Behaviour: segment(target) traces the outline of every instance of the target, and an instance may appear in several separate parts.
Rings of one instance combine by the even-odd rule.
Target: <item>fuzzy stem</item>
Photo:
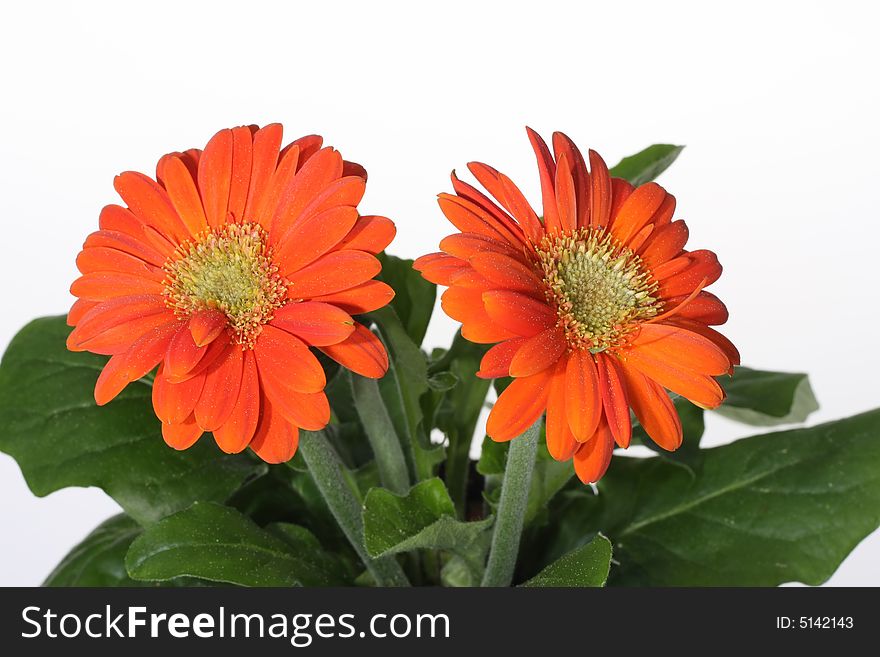
[[[300,431],[299,448],[314,479],[332,514],[369,571],[380,586],[409,586],[409,582],[401,567],[393,556],[374,559],[368,555],[364,544],[363,531],[362,506],[347,483],[342,470],[343,466],[335,450],[323,432],[314,432]]]
[[[401,443],[383,400],[376,380],[352,374],[351,379],[352,393],[356,409],[371,445],[376,461],[381,481],[384,487],[400,495],[406,494],[410,488],[410,480],[409,471]]]
[[[538,439],[542,419],[540,418],[521,435],[512,440],[509,448],[499,504],[494,525],[491,546],[488,561],[481,585],[485,587],[505,587],[511,585],[517,560],[533,470],[535,462]]]

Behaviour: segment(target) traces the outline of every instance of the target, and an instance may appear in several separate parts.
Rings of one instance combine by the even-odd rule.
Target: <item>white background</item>
[[[76,253],[106,203],[115,202],[112,176],[128,168],[150,174],[162,153],[203,145],[218,128],[281,120],[288,140],[315,131],[371,172],[363,211],[394,217],[400,234],[390,251],[409,258],[435,249],[440,238],[453,231],[436,208],[435,194],[449,189],[448,174],[474,158],[494,164],[516,180],[535,203],[540,202],[534,162],[523,127],[527,123],[546,135],[563,129],[583,147],[597,148],[611,164],[653,142],[686,143],[687,149],[661,181],[678,199],[678,216],[689,221],[692,246],[714,248],[726,270],[714,289],[732,309],[726,332],[739,345],[746,365],[809,372],[822,407],[815,422],[845,416],[878,406],[877,291],[879,104],[877,4],[848,2],[737,3],[613,2],[353,2],[153,2],[145,3],[8,3],[0,27],[0,175],[2,270],[0,346],[34,316],[67,312]],[[97,489],[69,489],[39,500],[31,496],[13,459],[0,454],[0,585],[37,585],[73,544],[116,509]],[[880,534],[857,547],[830,582],[839,585],[880,585]],[[447,344],[455,325],[442,317],[430,329],[428,345]],[[743,430],[713,417],[708,430],[714,442],[730,439]]]

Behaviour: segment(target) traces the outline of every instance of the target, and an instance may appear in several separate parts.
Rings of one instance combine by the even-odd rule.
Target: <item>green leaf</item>
[[[619,163],[610,170],[611,175],[617,177],[625,179],[635,186],[641,185],[654,180],[674,162],[685,146],[680,146],[665,144],[655,144],[631,156],[623,158]]]
[[[433,310],[436,296],[436,285],[426,280],[412,268],[413,260],[403,259],[383,253],[378,257],[382,263],[382,271],[378,278],[391,286],[395,291],[395,296],[390,305],[399,317],[407,333],[417,346],[422,344]]]
[[[769,426],[804,422],[812,412],[816,411],[819,407],[806,374],[762,371],[737,366],[733,377],[719,377],[719,382],[728,394],[725,402],[715,411],[724,416],[736,421],[755,426]]]
[[[303,528],[279,523],[262,529],[248,518],[235,510],[218,504],[197,502],[187,509],[164,519],[148,529],[131,544],[125,562],[129,575],[136,580],[161,581],[182,576],[191,576],[216,582],[245,586],[331,586],[345,583],[343,568],[331,554],[326,552],[316,538]]]
[[[99,408],[92,397],[95,381],[107,358],[87,353],[69,353],[64,344],[70,330],[61,316],[33,320],[13,338],[0,364],[0,449],[16,459],[31,490],[40,497],[67,486],[95,486],[103,489],[131,516],[144,525],[189,506],[195,500],[223,501],[246,480],[265,472],[265,466],[246,455],[225,455],[207,437],[186,451],[175,451],[163,443],[159,422],[152,411],[151,386],[142,380],[130,384],[113,402]]]
[[[615,539],[615,561],[621,565],[612,574],[612,583],[650,585],[768,586],[794,581],[817,585],[828,579],[851,550],[880,524],[880,410],[809,428],[760,435],[703,451],[703,464],[695,478],[663,460],[618,457],[599,487],[600,492],[591,505],[580,505],[577,517],[598,517],[593,527]]]
[[[603,587],[607,580],[611,563],[612,549],[611,542],[605,537],[600,534],[588,543],[566,554],[545,568],[534,577],[520,586],[527,587]]]
[[[420,549],[449,550],[463,558],[472,570],[482,569],[481,557],[485,546],[481,538],[488,533],[492,518],[476,522],[462,522],[455,519],[455,508],[441,479],[434,478],[421,482],[412,488],[406,496],[398,496],[382,488],[373,489],[367,495],[364,506],[364,532],[367,551],[372,557],[377,557]]]
[[[48,577],[42,585],[50,587],[104,587],[137,586],[140,584],[129,578],[124,565],[124,557],[132,541],[142,532],[142,528],[132,519],[124,514],[119,514],[105,521],[69,552]]]

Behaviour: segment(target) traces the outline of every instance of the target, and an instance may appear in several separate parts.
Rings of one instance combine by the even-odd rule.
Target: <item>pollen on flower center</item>
[[[580,229],[575,235],[545,236],[536,250],[547,288],[547,299],[554,302],[569,343],[574,348],[586,348],[595,353],[616,345],[642,321],[659,314],[660,303],[654,295],[657,285],[638,257],[629,249],[621,245],[603,229]]]
[[[182,318],[197,312],[212,309],[219,310],[226,315],[230,331],[235,342],[251,348],[263,325],[273,318],[275,310],[285,304],[287,284],[279,274],[277,266],[273,264],[266,231],[256,223],[226,224],[221,228],[207,231],[178,247],[175,256],[166,263],[165,295],[167,304]]]

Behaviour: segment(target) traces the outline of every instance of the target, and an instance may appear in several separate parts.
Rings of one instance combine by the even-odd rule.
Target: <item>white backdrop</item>
[[[3,284],[0,347],[32,317],[66,312],[76,253],[104,204],[115,201],[112,176],[128,168],[152,174],[156,159],[165,152],[203,145],[219,127],[282,121],[288,140],[315,131],[371,172],[362,210],[394,217],[400,234],[389,251],[409,258],[433,250],[450,229],[435,204],[434,195],[449,188],[448,173],[474,159],[490,162],[515,179],[534,202],[539,201],[535,164],[522,126],[528,124],[546,135],[557,129],[605,155],[609,164],[656,141],[687,144],[682,157],[660,181],[678,198],[678,216],[689,221],[692,245],[717,250],[726,272],[714,289],[732,309],[726,333],[739,345],[746,365],[809,372],[822,407],[815,422],[877,407],[880,352],[872,342],[880,315],[876,296],[878,219],[877,187],[880,103],[876,4],[865,2],[742,2],[726,10],[708,2],[464,2],[420,3],[340,2],[151,2],[147,3],[23,2],[5,6],[0,31],[0,181]],[[13,459],[0,454],[0,585],[37,585],[69,548],[117,508],[97,489],[65,490],[39,500],[30,494]],[[880,585],[880,534],[859,545],[830,582],[839,585]],[[448,343],[455,325],[442,316],[430,328],[428,346]],[[727,440],[744,431],[714,417],[707,428],[713,442]]]

